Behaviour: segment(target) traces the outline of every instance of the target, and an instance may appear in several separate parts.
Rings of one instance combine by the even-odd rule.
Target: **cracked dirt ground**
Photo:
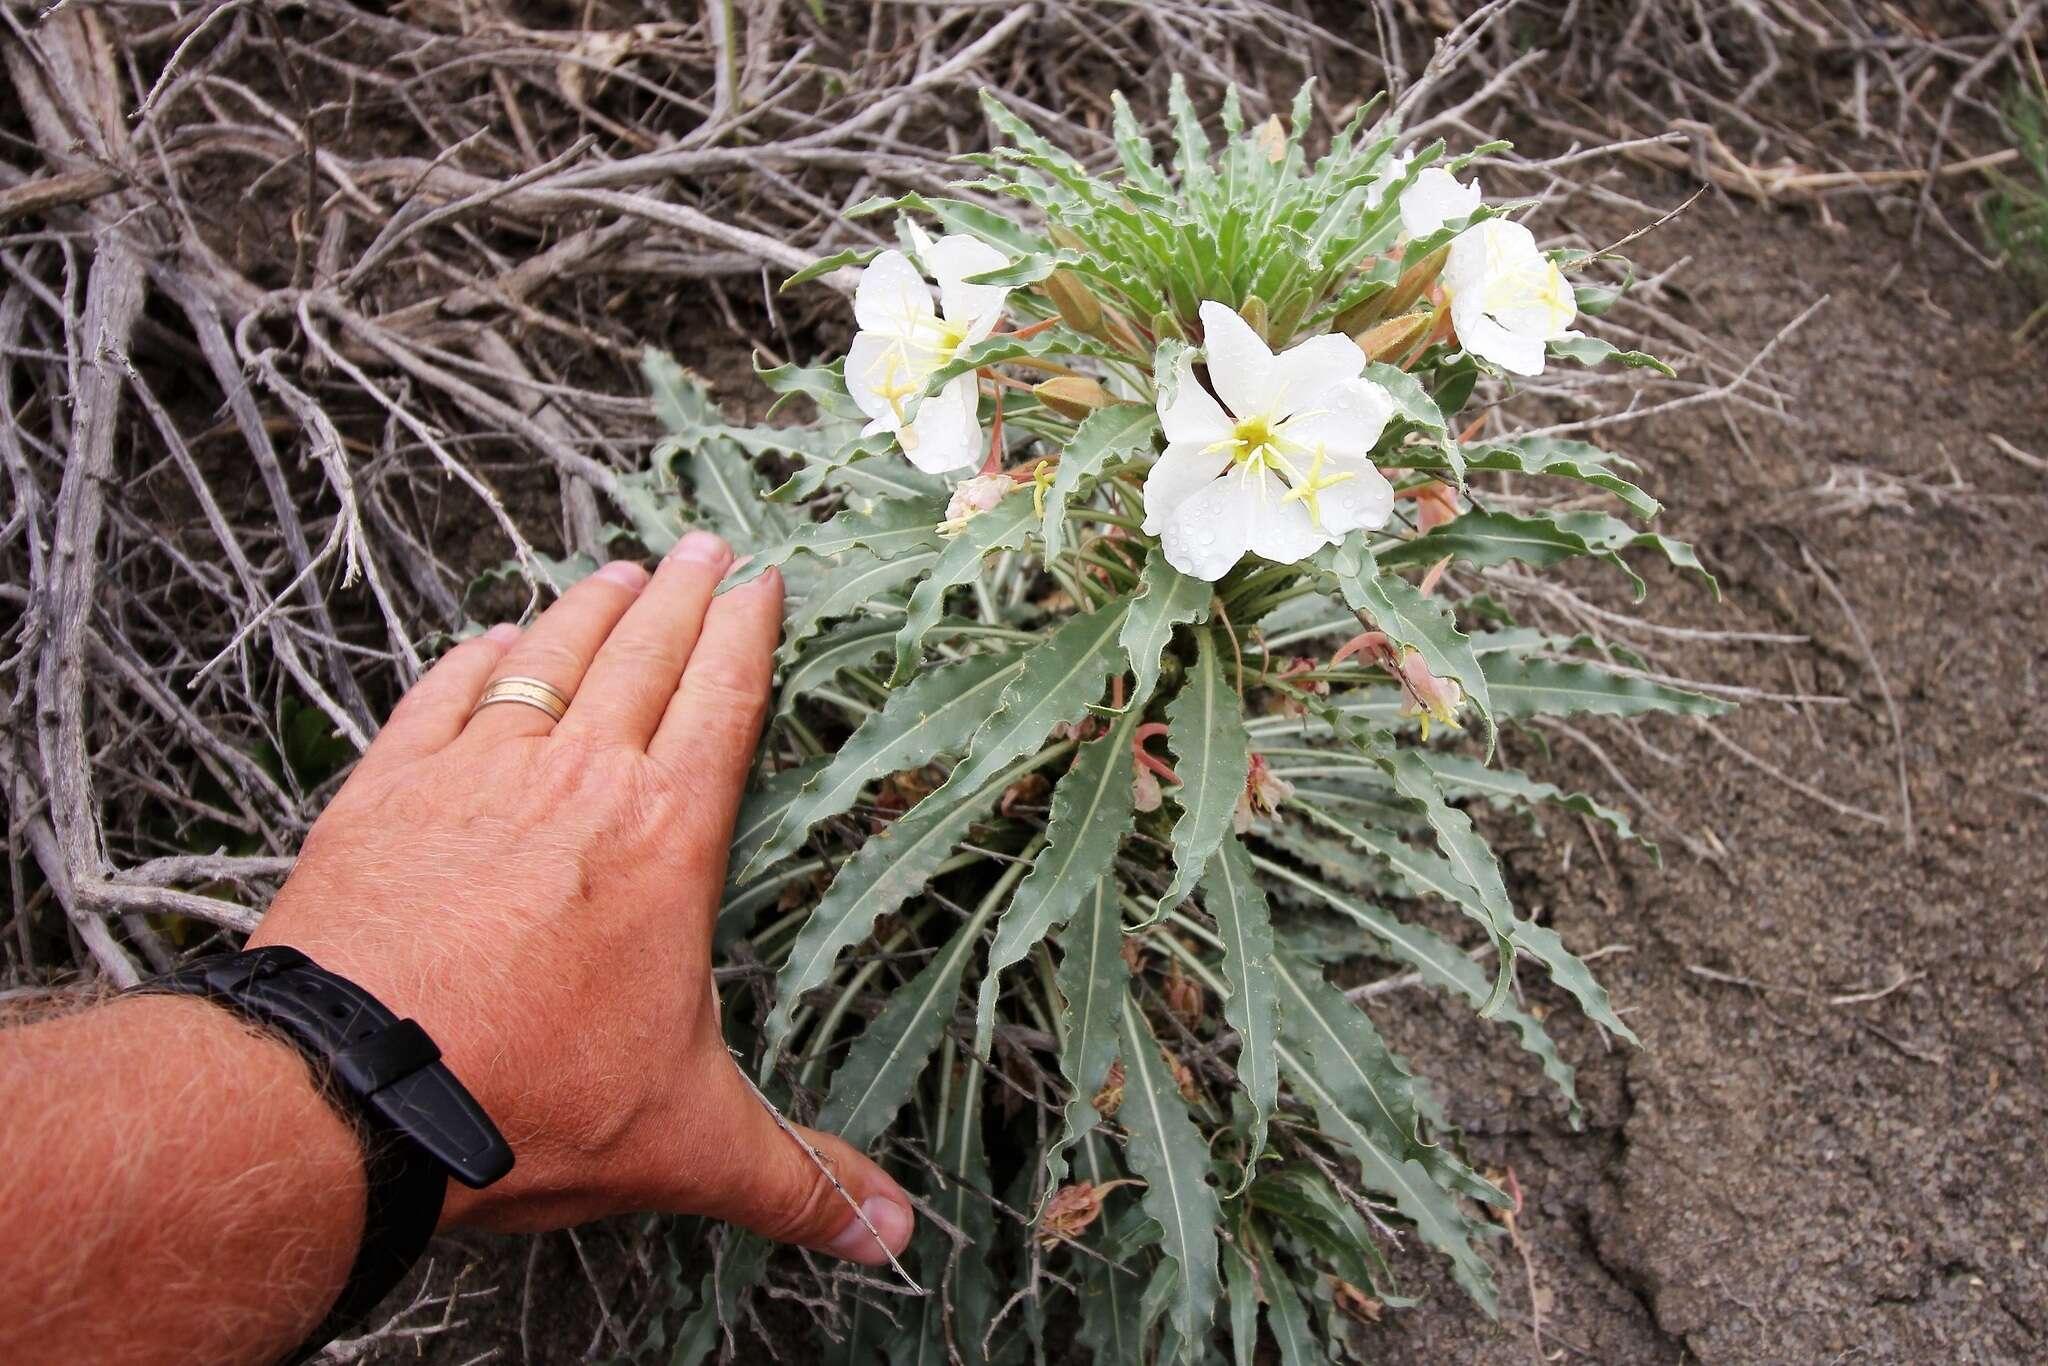
[[[2048,727],[2041,721],[2048,637],[2048,475],[1999,451],[1987,434],[2048,455],[2048,392],[2041,355],[2013,357],[2007,335],[2027,310],[2010,289],[1859,213],[1833,233],[1801,214],[1742,212],[1707,203],[1634,250],[1646,271],[1690,254],[1679,318],[1752,349],[1821,294],[1831,301],[1773,357],[1807,412],[1799,426],[1743,419],[1746,454],[1720,421],[1680,413],[1615,438],[1649,465],[1648,482],[1722,579],[1722,606],[1668,572],[1651,580],[1657,619],[1677,625],[1810,634],[1799,647],[1685,645],[1667,661],[1686,675],[1849,699],[1833,707],[1751,706],[1722,723],[1726,736],[1794,778],[1897,823],[1897,750],[1878,678],[1848,616],[1806,562],[1811,554],[1855,613],[1898,709],[1918,840],[1822,809],[1681,721],[1642,729],[1663,760],[1620,740],[1611,751],[1668,821],[1716,855],[1697,858],[1664,828],[1665,871],[1555,819],[1540,833],[1495,821],[1525,906],[1546,908],[1574,946],[1628,945],[1596,966],[1648,1046],[1610,1051],[1548,985],[1530,983],[1582,1067],[1589,1131],[1573,1135],[1533,1069],[1479,1025],[1417,994],[1376,1013],[1439,1081],[1477,1159],[1518,1176],[1546,1358],[1616,1362],[2024,1362],[2048,1357],[2048,1196],[2038,1164],[2048,1133],[2048,971],[2040,923],[2048,861]],[[1503,1325],[1487,1326],[1421,1255],[1404,1262],[1425,1303],[1363,1331],[1376,1360],[1441,1363],[1531,1360],[1530,1291],[1517,1252],[1502,1240]],[[1546,777],[1618,796],[1595,760],[1566,742]],[[1814,490],[1832,474],[1889,492],[1883,505],[1837,513]],[[1622,608],[1626,593],[1607,581],[1601,601]]]

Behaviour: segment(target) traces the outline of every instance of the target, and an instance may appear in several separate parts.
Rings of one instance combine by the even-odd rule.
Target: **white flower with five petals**
[[[1577,336],[1570,328],[1577,315],[1574,291],[1555,263],[1544,256],[1527,226],[1502,219],[1489,219],[1459,234],[1453,241],[1440,280],[1448,301],[1459,342],[1467,351],[1518,375],[1535,376],[1544,370],[1546,341]]]
[[[921,471],[943,473],[970,467],[982,458],[977,379],[972,372],[957,376],[909,410],[934,372],[989,336],[1001,315],[1008,291],[1005,287],[967,283],[967,278],[1003,268],[1008,262],[998,250],[970,236],[954,234],[931,241],[912,228],[920,256],[939,286],[938,306],[918,269],[898,250],[883,251],[863,270],[853,302],[859,330],[847,354],[845,376],[849,393],[869,420],[862,434],[895,433],[904,452]]]
[[[1383,527],[1391,513],[1394,492],[1369,457],[1396,406],[1384,388],[1362,377],[1366,357],[1350,339],[1336,334],[1314,337],[1276,356],[1234,310],[1208,301],[1200,307],[1208,376],[1222,403],[1202,388],[1184,363],[1169,402],[1163,385],[1159,414],[1168,445],[1146,478],[1144,531],[1160,536],[1167,561],[1182,572],[1212,582],[1222,577],[1249,551],[1277,563],[1294,563],[1356,530]]]

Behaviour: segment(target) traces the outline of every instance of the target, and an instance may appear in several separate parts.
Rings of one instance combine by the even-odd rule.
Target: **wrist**
[[[0,1032],[0,1150],[13,1155],[0,1168],[0,1282],[44,1310],[34,1339],[11,1342],[0,1325],[0,1360],[137,1361],[148,1343],[186,1343],[193,1360],[277,1359],[319,1321],[345,1281],[361,1236],[365,1194],[363,1155],[349,1124],[323,1099],[311,1071],[295,1051],[204,1001],[138,996]]]

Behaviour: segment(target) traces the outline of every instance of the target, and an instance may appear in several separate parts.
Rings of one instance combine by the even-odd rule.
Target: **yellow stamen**
[[[1302,478],[1288,465],[1287,472],[1296,481],[1281,501],[1301,500],[1308,511],[1313,526],[1321,530],[1323,524],[1320,512],[1320,492],[1357,477],[1357,471],[1341,471],[1324,478],[1323,471],[1327,456],[1326,447],[1320,443],[1315,448],[1313,460],[1306,478]]]
[[[1033,489],[1032,495],[1035,514],[1042,518],[1045,511],[1044,501],[1046,493],[1052,486],[1054,477],[1051,461],[1041,460],[1034,468],[1032,477]]]
[[[882,380],[874,386],[873,392],[888,403],[899,426],[906,420],[902,399],[921,390],[923,384],[911,380],[899,348],[893,348],[884,355],[887,363]],[[904,376],[898,383],[898,375]]]

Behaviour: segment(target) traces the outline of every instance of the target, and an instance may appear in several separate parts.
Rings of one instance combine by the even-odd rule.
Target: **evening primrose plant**
[[[987,98],[997,143],[958,197],[905,196],[859,208],[896,217],[898,246],[830,258],[798,279],[858,268],[851,346],[829,364],[764,371],[769,388],[816,405],[808,425],[734,427],[672,361],[649,356],[670,469],[749,560],[733,583],[781,565],[790,589],[778,705],[736,840],[718,942],[773,985],[728,1001],[765,1093],[783,1108],[872,1149],[927,1205],[895,1290],[866,1286],[820,1323],[835,1360],[1037,1361],[1072,1333],[1103,1363],[1250,1360],[1265,1337],[1290,1365],[1347,1355],[1349,1319],[1403,1303],[1382,1252],[1401,1238],[1434,1248],[1482,1310],[1496,1311],[1495,1277],[1481,1249],[1509,1197],[1461,1159],[1444,1107],[1343,987],[1388,962],[1510,1031],[1579,1117],[1572,1068],[1516,989],[1517,971],[1544,973],[1609,1034],[1635,1038],[1583,961],[1550,929],[1516,912],[1473,807],[1569,811],[1636,839],[1622,813],[1495,762],[1496,727],[1536,715],[1718,712],[1709,699],[1644,679],[1589,641],[1524,628],[1476,588],[1478,570],[1652,551],[1697,571],[1690,550],[1640,527],[1660,510],[1619,455],[1572,440],[1460,436],[1476,387],[1566,364],[1653,362],[1582,334],[1567,267],[1439,145],[1406,149],[1365,111],[1312,161],[1301,146],[1311,104],[1248,130],[1232,96],[1215,149],[1177,81],[1166,165],[1118,99],[1115,169],[1089,170]],[[706,1279],[676,1359],[697,1360],[727,1342],[741,1292],[766,1273],[766,1244],[734,1235]],[[1414,917],[1430,901],[1462,913],[1468,934],[1445,934]],[[1569,490],[1570,510],[1544,510],[1543,490]]]

